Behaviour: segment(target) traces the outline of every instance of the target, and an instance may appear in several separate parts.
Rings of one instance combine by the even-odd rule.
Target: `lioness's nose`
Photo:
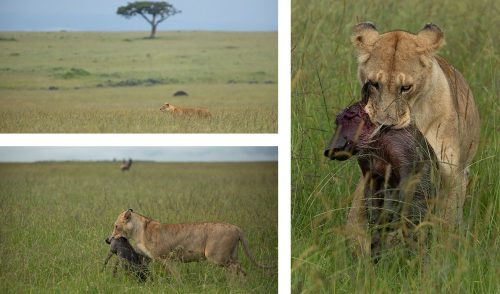
[[[390,118],[388,117],[383,118],[379,117],[376,118],[374,123],[377,125],[388,126],[393,125]]]
[[[377,119],[375,123],[379,126],[382,126],[391,128],[396,125],[393,121],[389,119],[383,120],[381,120]]]

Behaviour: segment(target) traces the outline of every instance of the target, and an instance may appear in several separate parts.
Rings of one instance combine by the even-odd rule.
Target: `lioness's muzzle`
[[[388,106],[380,105],[373,108],[379,110],[374,113],[369,114],[370,119],[374,124],[379,125],[388,126],[397,129],[405,127],[409,124],[410,118],[410,112],[408,108],[400,105],[393,105],[389,104]]]

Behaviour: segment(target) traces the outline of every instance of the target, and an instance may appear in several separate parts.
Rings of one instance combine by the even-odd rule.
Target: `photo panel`
[[[145,1],[102,1],[96,0],[69,2],[58,0],[40,1],[28,0],[23,2],[5,1],[0,4],[0,133],[270,133],[275,134],[278,130],[278,0],[238,0],[209,2],[193,0]]]
[[[278,147],[184,147],[0,147],[0,193],[4,223],[1,227],[3,266],[10,269],[0,276],[3,291],[23,292],[28,289],[51,292],[63,289],[70,292],[90,287],[103,292],[140,287],[144,291],[206,292],[211,291],[251,292],[258,288],[267,293],[277,293],[278,282]]]
[[[291,293],[398,293],[497,292],[500,287],[498,276],[498,200],[500,195],[498,105],[499,40],[493,28],[498,27],[498,1],[387,1],[293,0],[291,32],[291,244]]]

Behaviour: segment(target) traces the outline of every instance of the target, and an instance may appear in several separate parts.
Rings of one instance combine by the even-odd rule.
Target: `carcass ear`
[[[379,33],[376,28],[375,25],[369,22],[363,22],[365,23],[360,23],[356,25],[353,29],[353,34],[351,38],[352,43],[358,50],[360,58],[364,55],[369,55],[372,49],[374,44],[379,38]]]
[[[432,24],[426,24],[422,30],[417,34],[417,40],[420,47],[429,53],[433,53],[443,46],[445,42],[444,35],[440,28],[436,25]]]

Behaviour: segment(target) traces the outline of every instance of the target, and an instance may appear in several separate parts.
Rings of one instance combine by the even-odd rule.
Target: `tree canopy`
[[[176,9],[175,7],[167,2],[137,1],[132,3],[128,3],[126,6],[122,6],[118,7],[117,14],[126,17],[127,19],[138,15],[142,16],[151,26],[151,31],[150,38],[154,38],[156,33],[157,25],[165,20],[169,17],[182,12]]]

